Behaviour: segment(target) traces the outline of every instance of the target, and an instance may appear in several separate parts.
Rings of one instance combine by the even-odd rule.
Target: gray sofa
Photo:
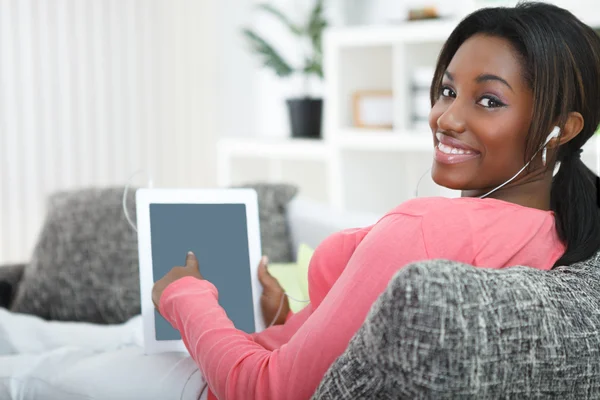
[[[470,266],[441,260],[419,263],[402,268],[373,307],[365,322],[344,353],[329,370],[314,395],[313,399],[380,399],[551,398],[584,399],[600,398],[600,254],[586,262],[545,273],[522,266],[499,270],[476,269]],[[137,285],[137,249],[134,234],[126,224],[119,209],[121,188],[55,195],[51,199],[48,217],[31,262],[27,265],[0,268],[0,299],[4,307],[54,320],[70,320],[111,324],[122,322],[139,312],[139,289]],[[296,191],[290,186],[256,185],[259,196],[264,253],[276,255],[276,262],[290,259],[299,236],[311,237],[307,244],[314,245],[323,238],[322,218],[315,216],[305,232],[292,230],[287,224],[288,203]],[[340,216],[339,228],[369,220],[368,216],[353,220]],[[68,249],[85,249],[75,260]],[[73,219],[86,221],[73,231]],[[69,300],[77,298],[76,307]]]
[[[441,260],[414,264],[400,270],[372,308],[367,319],[344,353],[329,370],[315,394],[314,399],[546,399],[600,399],[600,253],[588,261],[548,272],[525,267],[516,267],[503,270],[487,270]]]

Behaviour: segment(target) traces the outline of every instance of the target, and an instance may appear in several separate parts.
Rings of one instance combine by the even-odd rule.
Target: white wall
[[[276,76],[271,70],[262,68],[259,58],[249,51],[249,47],[241,32],[242,28],[247,27],[254,29],[277,48],[295,67],[301,63],[300,43],[285,27],[270,15],[256,10],[255,6],[263,0],[220,0],[219,5],[219,36],[222,40],[220,47],[220,59],[222,64],[219,68],[221,78],[219,86],[222,125],[222,134],[226,136],[242,136],[287,137],[291,135],[286,102],[286,98],[304,96],[304,83],[300,76],[283,79]],[[269,0],[268,4],[273,4],[298,22],[305,22],[315,0],[304,1],[288,0]],[[332,25],[339,25],[345,18],[341,9],[346,0],[330,0],[326,2],[329,18]],[[313,79],[310,86],[310,94],[317,97],[322,95],[322,83]]]
[[[241,39],[241,28],[251,22],[251,0],[220,0],[215,2],[217,10],[217,23],[215,39],[219,63],[216,77],[218,118],[220,125],[219,134],[230,136],[248,136],[255,133],[255,122],[253,105],[254,89],[254,73],[253,60]]]
[[[57,190],[94,186],[123,185],[133,172],[141,168],[153,171],[155,186],[197,186],[214,185],[216,177],[214,156],[218,125],[217,108],[217,2],[208,0],[0,0],[0,263],[28,260],[44,216],[45,196]],[[144,180],[136,179],[133,184],[144,184]]]

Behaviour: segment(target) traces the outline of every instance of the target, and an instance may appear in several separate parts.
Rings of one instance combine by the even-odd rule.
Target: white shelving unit
[[[407,22],[402,25],[379,27],[339,28],[328,31],[324,41],[325,96],[324,131],[323,140],[270,139],[225,139],[218,144],[219,184],[225,186],[255,179],[274,182],[283,181],[298,184],[304,195],[330,204],[340,209],[383,213],[401,202],[413,197],[420,179],[419,196],[458,196],[459,194],[434,184],[428,174],[433,153],[433,141],[429,129],[417,128],[411,124],[413,101],[411,90],[412,74],[417,67],[433,67],[444,42],[459,20]],[[352,95],[359,90],[384,90],[393,92],[393,128],[389,130],[374,130],[354,128],[352,114]],[[596,141],[588,145],[583,157],[591,168],[596,168]],[[598,13],[585,13],[580,6],[578,13],[589,24],[600,27],[600,14],[592,21],[586,15],[593,17]]]
[[[305,196],[330,204],[333,194],[330,189],[331,185],[331,171],[333,167],[334,153],[332,145],[321,140],[298,139],[248,138],[227,138],[219,141],[217,149],[218,171],[218,185],[222,187],[254,181],[281,182],[290,182],[298,185]]]

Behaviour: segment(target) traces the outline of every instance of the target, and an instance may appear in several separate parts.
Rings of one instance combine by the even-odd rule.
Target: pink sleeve
[[[181,334],[190,353],[203,372],[211,390],[219,399],[309,399],[328,368],[343,351],[364,320],[371,306],[397,271],[406,264],[428,258],[423,237],[422,221],[420,217],[398,214],[383,218],[360,243],[343,272],[319,306],[312,311],[286,344],[272,351],[254,341],[251,336],[236,329],[218,303],[217,289],[209,282],[190,278],[183,278],[169,285],[163,294],[160,304],[161,313]],[[471,232],[451,233],[445,235],[445,241],[451,240],[464,250],[462,243]],[[445,256],[451,259],[456,255],[450,253]]]
[[[252,339],[258,344],[269,350],[274,350],[281,347],[283,344],[287,343],[300,327],[310,316],[312,312],[312,305],[309,304],[297,313],[290,316],[283,325],[276,325],[266,329],[260,333],[251,334]]]
[[[316,249],[310,262],[309,271],[309,287],[311,303],[297,314],[291,314],[284,325],[274,326],[252,336],[255,341],[270,350],[274,350],[287,343],[309,316],[314,308],[318,306],[342,273],[357,246],[371,228],[348,229],[338,232],[327,237]]]

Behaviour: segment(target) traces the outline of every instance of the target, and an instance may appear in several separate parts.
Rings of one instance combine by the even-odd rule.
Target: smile
[[[440,142],[437,147],[440,151],[446,154],[475,154],[470,150],[466,150],[449,146],[445,145],[444,144]]]
[[[435,149],[435,160],[444,164],[455,164],[465,162],[475,158],[479,157],[480,153],[458,140],[450,137],[437,131],[436,136],[438,143]]]

